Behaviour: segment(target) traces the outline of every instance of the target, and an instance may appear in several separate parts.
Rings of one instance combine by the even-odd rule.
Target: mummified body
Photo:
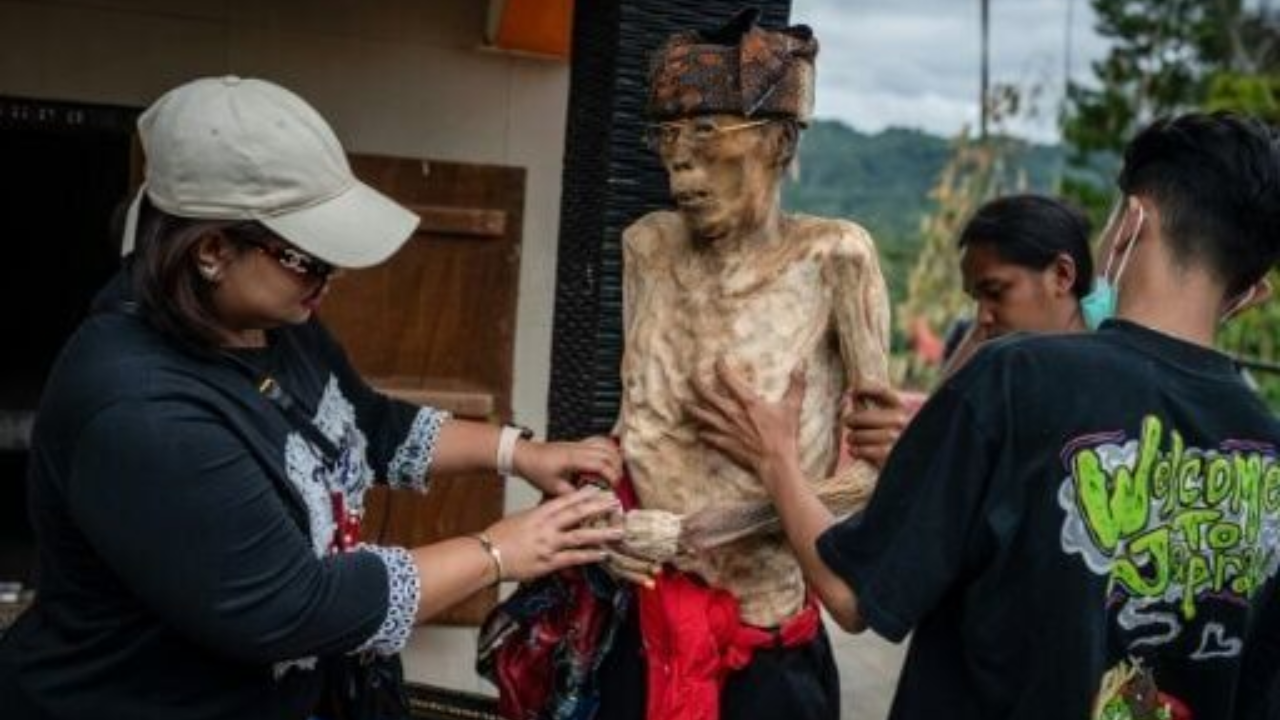
[[[756,390],[772,401],[784,394],[792,369],[803,363],[808,377],[801,432],[803,468],[813,482],[866,497],[875,472],[857,461],[833,478],[839,449],[838,412],[844,391],[868,380],[887,381],[888,299],[872,241],[863,229],[847,221],[783,214],[780,208],[780,186],[810,104],[812,54],[805,61],[801,40],[777,33],[745,37],[741,51],[741,93],[764,87],[757,114],[719,111],[724,107],[752,107],[751,97],[716,98],[717,87],[703,75],[725,66],[726,59],[676,44],[667,48],[655,75],[649,110],[660,122],[652,140],[667,170],[677,211],[652,212],[625,231],[623,398],[618,427],[631,478],[645,512],[664,511],[689,520],[744,504],[767,505],[768,498],[759,480],[698,440],[695,425],[684,409],[693,398],[692,377],[714,382],[714,363],[721,358],[744,373]],[[781,533],[757,533],[702,552],[660,558],[736,595],[744,623],[774,627],[802,608],[805,587],[798,563]],[[755,63],[750,59],[772,54],[791,61]]]

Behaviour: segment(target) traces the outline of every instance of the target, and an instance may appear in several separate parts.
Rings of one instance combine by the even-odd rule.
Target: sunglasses
[[[280,266],[301,276],[322,281],[329,279],[339,268],[294,248],[256,239],[243,238],[242,241],[275,260]]]

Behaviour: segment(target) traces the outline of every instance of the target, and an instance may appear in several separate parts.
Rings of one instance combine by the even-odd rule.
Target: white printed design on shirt
[[[420,583],[414,562],[408,551],[402,548],[361,545],[358,549],[376,554],[386,566],[389,584],[388,614],[378,629],[355,653],[370,651],[380,655],[392,655],[401,651],[409,640],[420,597]]]
[[[315,425],[338,450],[337,461],[327,466],[321,450],[313,445],[300,430],[291,431],[287,437],[285,450],[286,470],[289,479],[306,503],[313,549],[320,558],[327,553],[336,528],[330,496],[331,491],[341,491],[348,508],[359,513],[363,506],[363,495],[373,481],[374,474],[367,458],[368,439],[356,424],[354,406],[345,398],[335,377],[330,376],[314,418]]]
[[[438,436],[443,425],[452,416],[447,412],[424,406],[418,413],[404,441],[396,450],[387,470],[387,482],[395,487],[405,487],[425,492]]]
[[[337,448],[338,458],[330,465],[326,465],[323,453],[299,430],[290,431],[285,444],[285,466],[288,479],[298,492],[306,507],[312,548],[318,558],[328,554],[337,526],[333,516],[332,491],[341,492],[348,507],[358,512],[363,506],[363,495],[372,482],[374,474],[367,458],[368,439],[357,426],[354,407],[343,394],[336,378],[331,375],[324,390],[313,421],[322,434]],[[291,669],[314,670],[318,661],[314,656],[274,663],[273,674],[278,679]]]

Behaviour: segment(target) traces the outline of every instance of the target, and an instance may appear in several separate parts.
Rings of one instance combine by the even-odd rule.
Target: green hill
[[[873,134],[863,133],[838,121],[818,120],[804,133],[800,151],[798,178],[784,185],[783,202],[789,210],[824,216],[850,218],[867,228],[876,240],[883,267],[895,304],[901,301],[906,289],[906,280],[920,247],[919,233],[922,219],[935,208],[929,194],[950,155],[950,140],[913,129],[892,128]],[[1051,192],[1063,162],[1060,147],[1025,143],[1017,139],[1003,138],[999,141],[1011,144],[1008,188],[1042,192]]]

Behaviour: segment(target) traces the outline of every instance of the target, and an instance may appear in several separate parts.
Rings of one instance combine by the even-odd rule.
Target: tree
[[[1063,137],[1069,147],[1067,171],[1063,181],[1063,192],[1089,211],[1096,224],[1103,221],[1110,204],[1118,154],[1129,137],[1156,117],[1195,108],[1203,98],[1213,69],[1222,65],[1230,43],[1222,24],[1226,16],[1239,14],[1239,0],[1092,0],[1098,20],[1097,31],[1113,43],[1108,56],[1092,65],[1097,87],[1071,83],[1068,88],[1066,111],[1063,120]]]
[[[1207,107],[1253,111],[1268,107],[1267,117],[1275,117],[1276,72],[1280,69],[1280,27],[1268,0],[1246,11],[1241,0],[1091,0],[1098,19],[1097,32],[1114,43],[1107,57],[1093,64],[1095,87],[1072,83],[1068,89],[1067,105],[1062,122],[1063,136],[1070,149],[1064,191],[1101,218],[1108,205],[1116,157],[1132,134],[1158,116]]]

